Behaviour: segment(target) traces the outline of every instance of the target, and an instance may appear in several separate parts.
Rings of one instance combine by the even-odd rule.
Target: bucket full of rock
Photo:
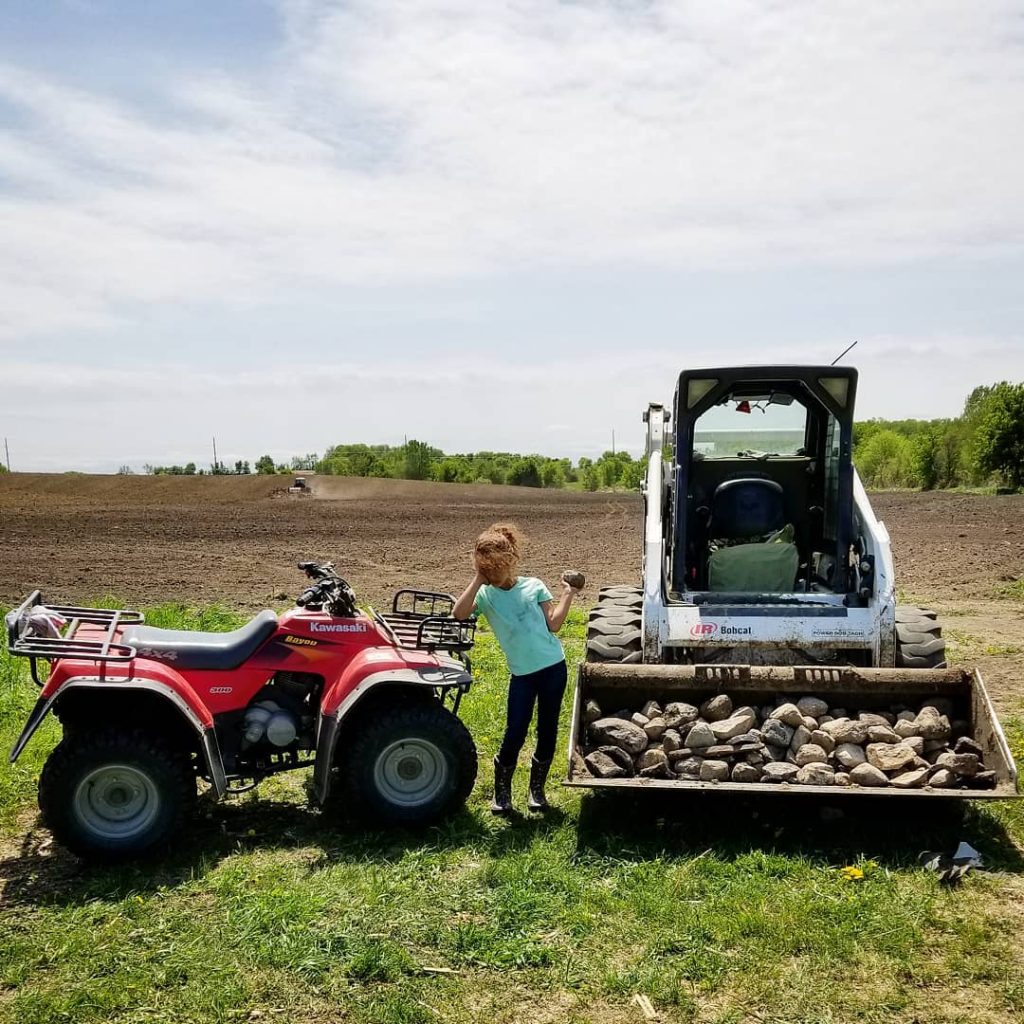
[[[574,700],[567,785],[581,787],[740,791],[867,796],[911,796],[941,799],[994,799],[1018,797],[1016,766],[978,671],[707,665],[633,665],[585,664],[580,667]]]

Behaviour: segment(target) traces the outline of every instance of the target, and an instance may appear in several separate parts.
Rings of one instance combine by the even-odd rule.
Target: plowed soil
[[[313,497],[289,497],[282,477],[134,477],[14,474],[0,477],[0,603],[11,604],[37,585],[52,598],[78,602],[109,595],[136,604],[218,601],[247,609],[280,602],[299,590],[302,580],[294,565],[302,559],[332,559],[363,599],[380,604],[401,586],[458,590],[470,576],[470,551],[475,534],[495,520],[515,520],[529,537],[524,569],[554,583],[564,568],[581,568],[593,587],[638,579],[643,504],[636,494],[583,493],[494,486],[472,486],[363,479],[311,478]],[[1000,497],[939,493],[875,494],[872,504],[892,534],[900,590],[927,600],[949,602],[991,598],[999,586],[1024,574],[1024,496]]]

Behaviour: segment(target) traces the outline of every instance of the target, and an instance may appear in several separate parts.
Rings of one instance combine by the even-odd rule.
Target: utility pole
[[[213,468],[215,474],[219,472],[219,466],[216,445],[216,439],[214,435],[213,440]]]
[[[6,461],[7,469],[10,473],[10,460],[8,442],[8,440],[5,436],[4,442]]]

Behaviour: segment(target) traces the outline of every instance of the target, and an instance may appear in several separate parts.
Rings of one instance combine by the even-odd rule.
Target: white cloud
[[[0,100],[19,110],[17,125],[0,144],[0,256],[0,339],[107,324],[137,304],[249,303],[296,288],[461,279],[541,268],[555,274],[587,267],[682,270],[810,264],[874,265],[933,256],[1020,252],[1024,231],[1024,149],[1017,144],[1024,107],[1024,65],[1017,3],[743,3],[615,2],[478,4],[468,0],[322,3],[284,2],[285,31],[278,57],[247,79],[217,74],[168,80],[163,111],[137,106],[131,97],[87,92],[12,65],[0,70]]]
[[[685,352],[636,348],[624,355],[594,354],[585,360],[555,355],[542,362],[528,363],[496,355],[481,363],[426,354],[398,362],[341,357],[331,362],[267,366],[226,374],[167,360],[142,360],[127,366],[99,366],[82,361],[57,365],[20,359],[9,360],[4,368],[5,406],[15,469],[45,471],[72,468],[110,472],[122,464],[209,462],[210,435],[217,435],[220,457],[229,463],[269,453],[279,460],[344,442],[400,444],[404,434],[450,451],[505,450],[564,456],[597,455],[611,446],[612,430],[618,447],[639,455],[646,435],[640,417],[650,400],[671,405],[677,375],[685,366],[828,361],[801,345],[777,346],[768,353],[754,345],[687,346]],[[879,337],[862,340],[853,363],[860,368],[859,416],[901,418],[956,415],[973,386],[1020,374],[1024,366],[1024,340],[1006,342],[984,337],[901,338]],[[835,340],[824,349],[837,355],[842,346]]]

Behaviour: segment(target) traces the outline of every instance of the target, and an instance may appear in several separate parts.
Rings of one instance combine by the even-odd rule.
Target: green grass
[[[1005,584],[998,588],[996,596],[1001,597],[1009,598],[1020,601],[1024,601],[1024,576]]]
[[[302,776],[272,779],[256,793],[220,805],[203,801],[192,831],[159,861],[113,869],[86,868],[48,842],[30,810],[39,767],[58,735],[53,725],[36,737],[15,769],[0,768],[3,910],[0,916],[0,1022],[326,1022],[613,1021],[642,1019],[631,997],[646,993],[665,1021],[722,1024],[751,1020],[797,1024],[857,1022],[1010,1021],[1024,1015],[1024,963],[1019,952],[1020,917],[1007,912],[1020,899],[1024,818],[1018,804],[976,813],[953,825],[878,808],[847,821],[820,820],[813,803],[778,810],[719,799],[711,803],[580,799],[569,790],[555,790],[556,811],[545,819],[494,820],[487,811],[488,762],[501,738],[506,672],[492,635],[481,628],[474,660],[477,683],[463,702],[464,716],[480,748],[481,778],[468,808],[451,822],[422,834],[358,830],[308,810]],[[950,848],[962,837],[978,846],[995,872],[969,876],[962,890],[944,890],[916,862],[921,849]],[[23,666],[0,654],[0,740],[9,747],[36,695]],[[148,622],[230,629],[238,620],[230,612],[165,606],[147,611]],[[563,632],[571,666],[582,654],[583,616],[576,611]],[[1013,719],[1009,730],[1016,757],[1024,757],[1024,729]],[[838,870],[849,863],[863,868],[862,881],[845,881]],[[525,772],[516,778],[516,799],[524,801]]]

